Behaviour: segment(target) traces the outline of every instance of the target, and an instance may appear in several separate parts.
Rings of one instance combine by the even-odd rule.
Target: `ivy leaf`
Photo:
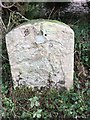
[[[42,109],[38,109],[37,112],[40,113],[42,112]]]
[[[30,101],[32,101],[32,98],[29,98],[31,99],[27,99]]]
[[[35,118],[37,116],[36,112],[33,114],[33,118]]]
[[[37,100],[35,103],[35,106],[39,106],[40,104]]]
[[[37,118],[41,118],[41,114],[37,114]]]
[[[36,95],[34,98],[33,96],[33,101],[38,101],[38,97]]]
[[[31,108],[33,108],[35,104],[33,103],[35,102],[31,101]]]
[[[38,109],[37,112],[37,118],[41,118],[41,115],[42,109]]]
[[[7,102],[5,103],[7,107],[10,105],[9,101],[5,101]]]
[[[33,113],[33,118],[38,117],[36,118],[41,118],[41,115],[42,109],[37,109],[37,111]]]

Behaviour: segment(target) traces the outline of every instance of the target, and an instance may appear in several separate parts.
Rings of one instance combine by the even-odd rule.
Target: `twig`
[[[8,62],[9,60],[1,54],[0,55],[2,58],[7,60]]]
[[[3,27],[6,32],[7,27],[6,29],[6,27],[0,15],[0,21],[2,25],[1,27]]]
[[[12,5],[7,6],[3,5],[1,0],[0,1],[0,5],[2,8],[6,8],[7,9],[13,7],[15,5],[15,1]]]
[[[50,14],[49,15],[48,19],[50,19],[51,16],[55,8],[55,7],[54,5],[53,9],[52,9]]]
[[[21,16],[21,17],[27,21],[29,21],[29,19],[28,19],[18,12],[16,12],[16,14]]]
[[[8,22],[7,29],[10,25],[10,23],[12,15],[10,12],[9,20]]]

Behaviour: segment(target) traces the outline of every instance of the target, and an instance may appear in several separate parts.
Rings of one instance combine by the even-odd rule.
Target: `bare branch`
[[[55,5],[51,11],[50,15],[49,16],[48,18],[49,20],[52,14],[55,9]]]
[[[7,6],[3,5],[1,0],[0,1],[0,5],[2,8],[6,8],[7,9],[12,7],[16,4],[14,3],[11,5]]]
[[[0,15],[0,21],[2,25],[2,26],[6,32],[7,27],[6,29],[6,27]]]

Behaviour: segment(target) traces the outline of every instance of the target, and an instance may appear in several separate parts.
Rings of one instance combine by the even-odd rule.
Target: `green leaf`
[[[42,111],[42,109],[38,109],[37,112],[38,113],[40,114]]]
[[[35,104],[33,103],[35,102],[31,101],[31,108],[33,108]]]
[[[24,111],[21,116],[21,118],[25,118],[26,114]]]
[[[40,104],[37,100],[35,103],[35,106],[39,106]]]
[[[27,99],[30,101],[32,101],[32,98],[29,98],[31,99]]]
[[[35,118],[37,116],[36,112],[33,114],[33,118]]]
[[[38,97],[36,96],[34,97],[33,98],[34,101],[38,101]]]
[[[7,107],[10,106],[10,105],[9,101],[6,101],[5,103]]]
[[[41,115],[42,109],[37,109],[37,111],[33,113],[33,118],[38,117],[36,118],[41,118]]]
[[[41,114],[37,114],[37,118],[41,118]]]

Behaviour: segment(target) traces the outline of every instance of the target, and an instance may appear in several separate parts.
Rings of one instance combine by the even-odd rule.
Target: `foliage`
[[[17,88],[12,91],[12,83],[11,79],[10,68],[6,47],[5,40],[3,40],[2,52],[3,58],[3,63],[2,61],[3,67],[3,82],[2,91],[3,99],[2,97],[3,113],[3,119],[8,120],[14,119],[17,120],[34,120],[32,119],[39,120],[37,119],[46,120],[51,120],[49,119],[55,120],[74,119],[72,118],[80,119],[84,118],[85,119],[89,119],[90,115],[90,80],[89,82],[90,76],[90,30],[89,32],[90,25],[86,19],[82,18],[77,22],[75,18],[71,17],[70,19],[70,24],[73,29],[75,33],[75,56],[74,83],[74,87],[69,91],[44,88],[40,89],[42,90],[34,89],[23,86],[21,88]],[[10,31],[12,28],[26,21],[29,19],[41,18],[43,16],[43,18],[60,19],[58,20],[63,19],[63,22],[68,21],[67,23],[68,25],[69,21],[65,18],[60,18],[59,13],[56,9],[47,9],[47,12],[45,13],[44,8],[44,4],[34,3],[24,3],[20,2],[22,3],[16,3],[16,6],[15,6],[10,9],[4,9],[3,12],[3,19],[7,27],[7,31],[6,32]],[[42,14],[46,15],[42,15],[41,14],[41,10],[43,7],[43,10]],[[74,18],[74,22],[71,23],[71,19],[73,20]],[[20,14],[17,13],[22,13]]]
[[[74,89],[72,89],[69,91],[63,90],[65,91],[58,91],[55,89],[49,89],[45,88],[42,90],[38,90],[37,92],[31,89],[32,88],[27,88],[21,87],[22,88],[18,88],[18,94],[16,89],[15,91],[14,89],[14,98],[15,98],[13,102],[12,101],[10,98],[6,98],[5,95],[3,99],[4,109],[5,109],[4,112],[7,118],[8,117],[12,116],[13,113],[13,116],[19,119],[24,119],[29,120],[27,119],[31,120],[35,118],[46,120],[53,119],[58,119],[56,120],[67,118],[87,118],[89,115],[90,109],[90,105],[89,100],[90,100],[89,96],[90,94],[90,90],[80,92],[80,93],[74,91]],[[24,93],[28,95],[26,99],[26,96],[22,96],[20,97],[22,98],[18,97],[22,94],[23,95],[23,93],[22,89],[25,89]],[[34,95],[32,94],[35,93]],[[28,92],[27,90],[28,89]],[[33,97],[30,97],[31,96]],[[6,111],[8,112],[5,112]]]
[[[3,99],[2,103],[3,101],[3,110],[1,111],[3,111],[2,115],[4,116],[2,117],[8,118],[12,117],[14,114],[15,107],[14,103],[11,99],[4,96]]]

